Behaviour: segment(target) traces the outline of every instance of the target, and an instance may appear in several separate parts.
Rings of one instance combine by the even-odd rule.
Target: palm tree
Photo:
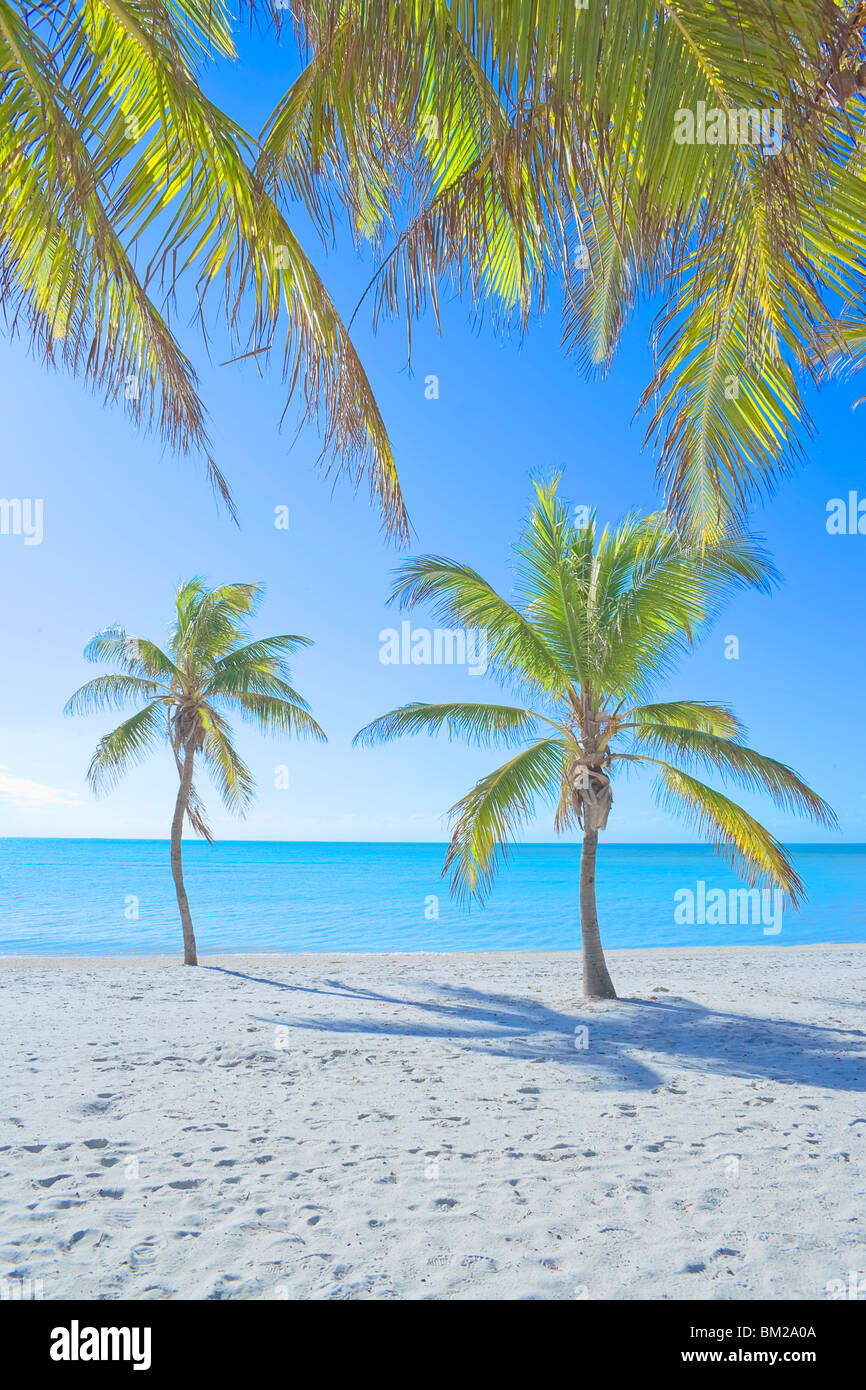
[[[649,699],[678,656],[710,621],[724,596],[739,585],[769,586],[774,572],[762,551],[746,536],[684,547],[661,516],[629,517],[614,530],[572,524],[554,483],[541,486],[516,549],[518,586],[514,606],[470,567],[434,555],[411,559],[401,569],[392,597],[408,607],[429,599],[438,621],[485,630],[492,669],[526,704],[409,703],[371,722],[355,739],[367,746],[404,734],[448,732],[482,743],[516,744],[520,750],[481,780],[452,809],[453,831],[443,871],[452,870],[452,890],[460,899],[484,898],[516,832],[530,819],[540,798],[554,805],[556,834],[577,826],[583,831],[579,894],[585,994],[591,998],[616,998],[604,957],[594,899],[598,833],[606,828],[612,804],[612,780],[617,770],[644,765],[656,771],[661,804],[685,815],[752,883],[766,877],[798,903],[804,887],[784,847],[745,809],[693,774],[704,767],[749,789],[764,791],[784,810],[804,812],[824,826],[836,823],[832,810],[789,767],[746,746],[740,721],[722,704],[686,699]]]
[[[231,508],[228,486],[211,454],[206,413],[193,366],[176,339],[165,309],[187,282],[205,339],[211,298],[217,298],[228,327],[232,353],[275,364],[303,397],[303,416],[320,420],[328,466],[368,482],[389,530],[406,536],[405,511],[385,425],[348,333],[307,252],[255,172],[257,142],[204,94],[199,80],[203,68],[236,58],[230,6],[223,0],[75,0],[65,4],[0,0],[0,311],[43,361],[76,372],[107,401],[120,403],[136,423],[156,428],[171,448],[205,457],[213,484]],[[301,171],[293,190],[322,236],[331,229],[317,190]]]
[[[292,688],[286,656],[311,642],[307,637],[284,635],[251,640],[246,624],[262,598],[260,583],[232,583],[209,589],[199,577],[182,584],[176,592],[176,614],[167,650],[116,625],[96,634],[84,651],[88,661],[112,663],[120,672],[102,675],[79,688],[64,707],[67,714],[87,714],[132,703],[142,707],[99,741],[88,771],[88,783],[97,795],[111,790],[130,767],[144,760],[163,740],[170,746],[180,779],[171,830],[171,865],[183,931],[185,965],[197,965],[196,940],[183,878],[182,837],[184,818],[197,835],[214,842],[193,780],[196,755],[200,755],[228,810],[242,816],[254,800],[255,778],[236,750],[226,713],[234,711],[269,733],[326,739],[304,699]]]
[[[382,245],[374,312],[402,310],[410,318],[432,303],[443,278],[469,290],[474,300],[524,324],[553,281],[562,301],[564,342],[588,372],[606,372],[625,323],[641,300],[656,304],[655,371],[640,404],[651,411],[646,438],[660,441],[659,476],[677,524],[706,536],[740,528],[749,500],[770,490],[795,459],[810,424],[798,381],[847,347],[838,312],[861,333],[866,314],[866,243],[862,215],[866,94],[866,2],[802,0],[780,7],[776,0],[544,0],[413,0],[412,5],[370,5],[367,0],[294,0],[292,11],[309,59],[264,128],[259,170],[268,188],[290,197],[302,183],[301,168],[350,208],[358,233]],[[753,112],[771,118],[771,140],[751,125]]]

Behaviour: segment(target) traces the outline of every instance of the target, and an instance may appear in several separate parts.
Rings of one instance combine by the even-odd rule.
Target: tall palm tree
[[[412,559],[402,567],[392,597],[408,607],[429,600],[439,621],[486,630],[492,670],[521,697],[521,704],[410,703],[376,719],[355,737],[368,746],[403,734],[447,732],[485,744],[517,745],[520,751],[482,779],[452,809],[453,831],[443,871],[452,870],[452,890],[461,898],[484,898],[515,834],[530,819],[540,798],[554,804],[556,834],[577,826],[583,831],[579,894],[585,994],[594,998],[616,998],[603,954],[595,901],[597,835],[608,826],[614,776],[622,767],[647,766],[655,771],[661,804],[686,816],[752,883],[766,877],[799,903],[804,887],[785,849],[748,811],[694,775],[701,767],[768,794],[783,810],[804,812],[824,826],[836,823],[832,810],[791,768],[746,746],[740,721],[722,704],[686,699],[650,700],[654,689],[713,616],[723,598],[737,585],[768,586],[774,574],[763,552],[746,536],[684,547],[660,516],[629,517],[614,530],[574,526],[554,484],[541,486],[517,546],[516,603],[507,602],[472,568],[434,555]]]
[[[95,635],[84,651],[88,661],[112,663],[120,672],[99,676],[78,689],[65,706],[66,714],[87,714],[132,703],[142,705],[136,713],[100,739],[88,771],[88,781],[95,794],[111,791],[131,766],[142,761],[164,741],[171,747],[180,781],[171,828],[171,865],[183,931],[185,965],[197,965],[196,939],[183,878],[182,839],[184,820],[211,844],[213,840],[193,779],[196,756],[200,755],[228,810],[242,816],[254,799],[255,779],[236,749],[226,714],[235,711],[268,733],[326,739],[304,699],[291,687],[287,655],[310,644],[309,638],[287,635],[250,639],[247,622],[263,597],[260,583],[232,583],[208,589],[200,577],[180,585],[176,595],[176,614],[167,650],[116,625]]]
[[[0,312],[44,361],[78,373],[107,401],[121,403],[135,422],[155,427],[171,448],[205,457],[213,483],[231,507],[228,486],[211,454],[205,408],[192,364],[177,341],[166,309],[186,283],[206,339],[210,300],[215,297],[227,322],[232,353],[275,364],[303,396],[304,416],[319,418],[328,465],[369,483],[389,530],[406,535],[406,517],[387,432],[351,339],[307,251],[253,169],[258,153],[256,142],[201,90],[203,70],[236,57],[228,0],[0,0]],[[293,192],[323,236],[331,229],[316,188],[301,170]]]
[[[656,305],[655,371],[640,404],[651,411],[647,438],[660,441],[659,475],[678,525],[707,536],[740,527],[749,500],[771,488],[796,458],[809,422],[798,381],[851,345],[838,318],[856,334],[866,319],[866,233],[862,213],[866,159],[866,0],[642,0],[417,0],[405,5],[354,0],[294,0],[292,11],[310,58],[263,131],[260,171],[268,187],[291,196],[304,169],[350,207],[358,233],[382,243],[374,311],[404,309],[408,319],[432,302],[443,277],[524,324],[553,281],[561,295],[564,341],[589,372],[605,372],[633,307],[647,298]],[[752,112],[778,113],[769,143],[750,124]]]

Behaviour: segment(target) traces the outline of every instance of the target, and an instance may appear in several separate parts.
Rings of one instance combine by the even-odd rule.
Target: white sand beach
[[[866,1266],[866,946],[621,951],[608,953],[621,1001],[581,1006],[577,953],[211,957],[197,970],[159,959],[1,959],[3,1056],[0,1125],[0,1277],[41,1283],[43,1298],[442,1299],[821,1299]]]

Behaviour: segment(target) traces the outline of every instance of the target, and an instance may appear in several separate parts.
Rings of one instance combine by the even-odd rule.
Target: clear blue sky
[[[497,756],[442,740],[414,739],[371,752],[351,749],[352,734],[370,718],[406,700],[494,696],[496,685],[453,667],[382,666],[379,632],[401,620],[384,602],[399,553],[384,541],[366,496],[324,480],[313,468],[319,442],[310,429],[293,445],[292,417],[281,435],[282,385],[247,366],[211,366],[195,330],[181,330],[182,340],[200,372],[219,464],[231,482],[240,512],[240,530],[216,508],[199,464],[165,454],[157,440],[135,434],[119,409],[105,410],[78,382],[31,362],[21,341],[0,340],[5,402],[0,496],[44,498],[44,541],[37,547],[0,535],[3,679],[0,683],[0,834],[166,838],[174,799],[174,768],[167,751],[136,772],[109,799],[93,802],[83,781],[90,753],[112,716],[68,720],[60,712],[71,691],[95,673],[80,654],[91,633],[113,621],[162,641],[178,582],[199,571],[213,581],[261,579],[268,589],[256,631],[306,633],[317,644],[295,662],[295,681],[330,736],[327,747],[269,741],[243,726],[238,739],[261,787],[257,808],[241,823],[225,815],[208,795],[218,836],[299,839],[442,840],[443,814]],[[474,320],[468,304],[452,301],[444,308],[442,337],[428,321],[415,326],[412,376],[405,371],[405,333],[397,322],[373,332],[362,309],[354,335],[390,430],[416,535],[409,551],[434,551],[468,562],[507,590],[509,547],[529,500],[531,475],[558,469],[567,499],[596,507],[603,521],[658,504],[652,457],[640,449],[644,427],[630,420],[649,371],[647,317],[630,328],[608,381],[587,383],[560,350],[556,306],[521,339],[500,339]],[[808,397],[819,428],[806,465],[753,518],[785,579],[776,596],[740,595],[670,686],[670,693],[729,701],[746,722],[754,746],[792,764],[836,807],[846,841],[866,841],[866,760],[857,727],[866,670],[863,636],[865,536],[829,536],[825,527],[827,499],[866,489],[863,450],[866,410],[850,409],[866,382],[856,379]],[[209,91],[239,119],[257,131],[295,70],[291,46],[244,38],[240,67],[211,76]],[[648,779],[619,783],[608,837],[620,841],[686,840],[692,836],[654,806]],[[346,236],[327,254],[306,237],[346,320],[373,268],[370,253],[357,255]],[[791,842],[826,836],[751,799],[774,832]],[[541,815],[529,838],[552,839],[549,817]],[[290,530],[274,529],[274,508],[290,507]],[[724,659],[726,635],[739,637],[740,660]],[[440,399],[425,400],[424,378],[438,375]],[[289,766],[289,788],[276,789],[275,768]],[[211,364],[224,357],[217,337]]]

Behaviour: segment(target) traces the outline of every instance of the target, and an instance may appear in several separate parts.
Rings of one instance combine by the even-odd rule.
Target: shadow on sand
[[[282,992],[339,998],[357,1006],[353,1014],[297,1018],[252,1016],[260,1022],[301,1032],[372,1037],[438,1038],[465,1048],[512,1059],[552,1061],[592,1073],[595,1084],[616,1089],[650,1089],[668,1083],[650,1061],[721,1075],[860,1093],[866,1091],[866,1033],[860,1029],[755,1017],[712,1009],[687,998],[628,998],[599,1004],[575,1002],[573,1011],[564,1013],[534,1000],[434,982],[417,983],[434,998],[401,997],[326,979],[320,987],[295,985],[210,965],[206,968]],[[575,1046],[575,1030],[581,1026],[587,1029],[586,1046]],[[851,1123],[866,1123],[866,1113],[852,1116]]]

